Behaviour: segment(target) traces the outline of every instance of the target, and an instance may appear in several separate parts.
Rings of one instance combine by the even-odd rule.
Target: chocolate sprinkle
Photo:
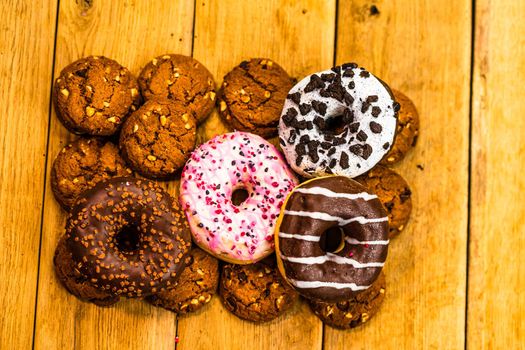
[[[287,97],[296,104],[298,105],[300,104],[301,94],[299,92],[295,92],[297,93],[290,94],[289,93]]]
[[[371,113],[373,117],[378,117],[381,112],[381,111],[380,107],[376,106],[373,106],[372,109],[372,113]]]
[[[324,116],[326,113],[327,105],[323,102],[322,102],[314,100],[312,102],[312,108],[318,113]]]
[[[349,129],[351,133],[356,133],[359,129],[360,123],[358,122],[354,123],[353,123],[349,125]]]
[[[343,169],[347,169],[349,166],[349,159],[348,155],[344,152],[341,152],[340,161],[339,160],[340,165]]]
[[[398,102],[394,102],[394,103],[393,107],[395,112],[398,112],[400,109],[400,104]]]
[[[292,129],[290,132],[288,140],[288,143],[294,143],[296,139],[297,134],[296,134],[295,130]]]
[[[364,70],[362,71],[361,71],[359,75],[364,78],[366,78],[370,77],[370,73],[368,71]]]
[[[299,107],[300,112],[303,116],[307,114],[311,111],[312,107],[311,105],[307,104],[300,104]]]
[[[328,82],[332,82],[333,80],[336,76],[336,74],[330,73],[331,74],[324,73],[326,74],[321,74],[321,79],[324,81]]]
[[[387,150],[389,148],[390,144],[387,142],[383,145],[383,149]]]
[[[305,92],[310,92],[316,89],[324,88],[325,84],[323,80],[318,76],[316,74],[312,74],[310,78],[310,82],[305,86],[304,91]]]
[[[362,150],[363,150],[362,157],[365,160],[369,158],[373,151],[372,147],[368,144],[364,144]]]
[[[366,101],[370,103],[371,102],[377,102],[378,100],[378,96],[376,95],[370,95],[372,96],[368,96],[366,100]]]
[[[372,132],[378,134],[376,133],[381,133],[382,129],[382,126],[380,124],[373,121],[371,121],[369,125]]]
[[[368,137],[366,133],[362,130],[360,130],[357,134],[357,136],[356,136],[358,140],[363,142],[367,140]]]

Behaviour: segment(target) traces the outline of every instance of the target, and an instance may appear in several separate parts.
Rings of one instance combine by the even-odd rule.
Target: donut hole
[[[119,251],[126,253],[132,253],[138,250],[140,246],[140,234],[137,228],[133,226],[125,226],[118,232],[114,239],[116,247]]]
[[[324,252],[331,253],[337,253],[341,251],[344,247],[345,243],[344,237],[344,233],[341,227],[332,227],[323,232],[320,238],[320,247]]]
[[[233,205],[238,206],[245,202],[248,197],[249,197],[249,193],[246,189],[241,187],[236,189],[232,192],[232,196],[231,200],[233,204]]]
[[[347,123],[345,123],[345,117],[341,114],[342,115],[337,115],[329,117],[325,120],[324,129],[325,132],[331,134],[338,135],[344,132]]]

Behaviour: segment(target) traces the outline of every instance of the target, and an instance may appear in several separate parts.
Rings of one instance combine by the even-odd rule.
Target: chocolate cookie
[[[280,115],[288,92],[293,85],[294,81],[278,64],[269,59],[256,58],[244,61],[225,76],[219,99],[219,111],[223,119],[235,130],[251,132],[267,138],[276,135]]]
[[[407,152],[416,145],[419,131],[419,116],[416,108],[412,101],[407,96],[400,92],[395,90],[392,90],[396,101],[400,104],[400,109],[398,112],[398,120],[395,140],[391,149],[382,160],[381,164],[387,165],[396,163],[402,159],[403,159]]]
[[[65,67],[61,72],[54,85],[54,101],[58,117],[67,129],[76,134],[105,135],[112,135],[117,131],[129,113],[137,109],[141,100],[136,79],[129,71],[114,60],[101,56],[90,56],[78,60]]]
[[[310,307],[317,316],[326,324],[333,327],[343,329],[354,328],[366,322],[377,313],[384,299],[386,286],[385,276],[382,272],[370,288],[358,294],[350,300],[336,303],[327,303],[313,300],[309,300]]]
[[[389,238],[397,236],[404,228],[409,220],[412,208],[411,191],[405,179],[400,175],[391,169],[380,165],[375,167],[366,174],[356,178],[357,181],[369,188],[372,192],[376,194],[383,205],[387,209],[389,221]]]
[[[55,160],[52,167],[51,178],[51,185],[55,197],[62,207],[67,210],[73,205],[80,194],[84,191],[94,186],[101,181],[114,177],[121,176],[128,176],[133,173],[127,166],[119,154],[118,149],[113,143],[99,138],[81,138],[64,147]]]
[[[206,67],[196,60],[188,56],[173,54],[166,54],[155,58],[145,66],[139,76],[138,81],[142,94],[146,100],[156,97],[167,98],[178,101],[185,106],[186,110],[191,111],[198,122],[203,121],[213,109],[216,95],[213,77]]]
[[[153,99],[148,101],[128,118],[121,131],[119,144],[125,158],[134,169],[143,175],[150,178],[169,178],[180,168],[184,165],[195,145],[196,137],[196,127],[195,118],[183,105],[167,99]]]
[[[72,294],[78,298],[88,301],[100,306],[109,306],[119,301],[119,297],[97,289],[92,286],[76,269],[71,254],[67,248],[66,242],[63,236],[59,241],[55,251],[54,260],[55,271],[56,275],[64,287]]]
[[[208,303],[216,292],[219,280],[219,271],[218,260],[198,248],[193,248],[186,260],[186,267],[181,274],[174,288],[148,297],[145,299],[152,304],[175,312],[179,314],[184,314],[196,311]]]
[[[264,262],[248,265],[243,265],[227,264],[223,267],[220,285],[220,293],[224,306],[231,312],[240,318],[250,321],[257,322],[265,322],[276,318],[290,308],[297,299],[298,295],[281,277],[277,269]]]

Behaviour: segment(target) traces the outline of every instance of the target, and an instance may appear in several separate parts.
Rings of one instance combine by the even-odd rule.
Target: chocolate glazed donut
[[[191,243],[189,229],[177,201],[155,183],[150,181],[126,177],[120,177],[101,183],[83,195],[71,211],[66,227],[67,244],[77,269],[95,288],[116,295],[131,297],[141,297],[166,290],[173,286],[184,266],[183,261],[190,248]]]
[[[332,303],[350,299],[356,294],[369,288],[379,275],[386,259],[388,247],[388,220],[386,212],[376,195],[369,193],[367,189],[355,181],[343,176],[328,176],[307,181],[294,189],[287,199],[282,208],[275,232],[275,239],[279,269],[285,278],[299,293],[308,298]]]

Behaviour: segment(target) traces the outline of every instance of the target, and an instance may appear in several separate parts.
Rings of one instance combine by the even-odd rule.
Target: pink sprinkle
[[[353,256],[353,252],[350,252],[349,255],[351,258]]]
[[[280,185],[276,182],[273,182],[272,185],[273,187],[277,187]]]
[[[175,339],[175,343],[179,343],[179,341],[180,341],[178,336],[176,336]]]
[[[369,244],[367,243],[363,246],[366,248],[370,247],[369,246]]]

